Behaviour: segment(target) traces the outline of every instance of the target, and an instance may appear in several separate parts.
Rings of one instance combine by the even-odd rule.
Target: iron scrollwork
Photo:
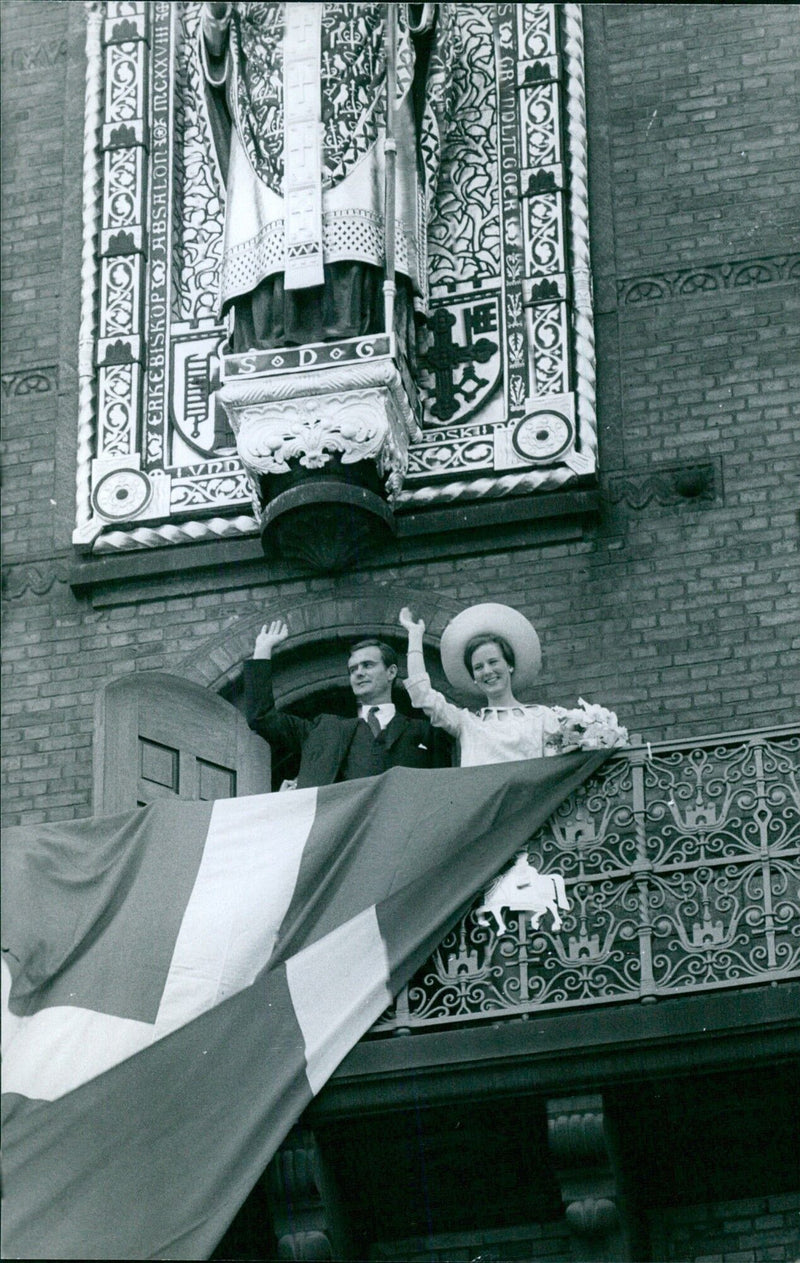
[[[373,1030],[373,1035],[569,1007],[648,1000],[700,991],[774,982],[800,975],[800,734],[785,729],[697,743],[639,747],[618,753],[561,807],[528,845],[528,862],[542,874],[561,875],[570,907],[561,913],[561,929],[548,912],[534,930],[528,914],[507,913],[504,934],[486,920],[480,897],[463,921],[449,934]]]

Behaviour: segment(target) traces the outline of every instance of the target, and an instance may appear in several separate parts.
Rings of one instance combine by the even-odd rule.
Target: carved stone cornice
[[[238,453],[248,477],[265,551],[318,570],[344,570],[376,542],[396,530],[391,505],[400,493],[408,466],[410,441],[420,432],[393,336],[378,335],[305,348],[224,356],[220,400],[236,439]]]
[[[717,459],[690,464],[668,465],[649,465],[644,469],[608,473],[601,481],[601,494],[604,501],[613,505],[622,504],[635,510],[642,510],[654,502],[660,505],[708,505],[720,499],[722,487],[721,462]]]
[[[36,564],[26,563],[4,566],[2,573],[2,593],[5,599],[16,600],[31,592],[38,597],[49,592],[55,583],[67,584],[68,580],[67,566],[59,562],[44,561]]]
[[[699,264],[693,267],[618,279],[617,284],[617,295],[621,305],[636,305],[658,302],[703,293],[784,283],[800,278],[800,253],[762,258],[754,258],[729,262]]]
[[[52,393],[57,389],[58,377],[58,371],[56,366],[47,366],[22,369],[5,373],[0,378],[3,396],[7,398],[21,399],[28,398],[32,399],[42,395]]]

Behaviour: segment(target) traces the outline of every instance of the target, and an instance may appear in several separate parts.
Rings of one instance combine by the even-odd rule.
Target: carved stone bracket
[[[295,350],[224,356],[220,398],[237,441],[237,450],[249,477],[266,552],[277,546],[280,552],[319,568],[345,568],[352,548],[361,551],[377,528],[392,527],[391,502],[400,492],[408,464],[409,441],[419,433],[416,416],[397,361],[394,339],[384,335]],[[337,542],[331,551],[331,535],[326,533],[323,552],[311,546],[319,531],[319,507],[327,506]],[[344,514],[347,520],[338,531],[335,521]],[[354,529],[354,513],[363,530]],[[291,524],[282,519],[292,514]]]
[[[267,1169],[267,1185],[274,1229],[278,1242],[278,1259],[303,1260],[307,1263],[325,1263],[335,1257],[341,1257],[338,1225],[334,1224],[335,1212],[331,1205],[321,1157],[315,1136],[309,1129],[298,1127],[292,1131]]]
[[[555,1099],[547,1102],[548,1141],[563,1199],[566,1219],[570,1229],[574,1258],[582,1263],[601,1263],[626,1260],[631,1257],[628,1232],[619,1189],[612,1144],[604,1112],[602,1096],[596,1095]]]

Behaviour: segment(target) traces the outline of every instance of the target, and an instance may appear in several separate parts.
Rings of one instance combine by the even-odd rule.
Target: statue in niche
[[[385,153],[387,82],[387,12],[396,15],[393,130],[397,145],[395,192],[395,260],[398,285],[393,317],[401,356],[413,359],[415,311],[425,314],[427,298],[426,229],[435,190],[457,35],[454,4],[207,3],[203,9],[201,51],[213,134],[227,193],[219,303],[221,314],[233,313],[229,347],[234,353],[362,336],[384,331],[385,197]]]

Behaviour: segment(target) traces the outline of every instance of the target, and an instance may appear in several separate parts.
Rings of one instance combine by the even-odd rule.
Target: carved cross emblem
[[[498,343],[483,336],[474,341],[472,335],[498,331],[497,308],[495,300],[464,307],[461,313],[467,342],[461,345],[452,337],[457,315],[444,306],[438,307],[427,322],[432,336],[432,345],[420,358],[421,364],[431,372],[434,380],[434,400],[429,409],[432,415],[443,421],[449,421],[464,403],[470,406],[491,382],[477,373],[475,364],[487,364],[498,351]],[[456,380],[456,373],[459,368],[463,369]]]

